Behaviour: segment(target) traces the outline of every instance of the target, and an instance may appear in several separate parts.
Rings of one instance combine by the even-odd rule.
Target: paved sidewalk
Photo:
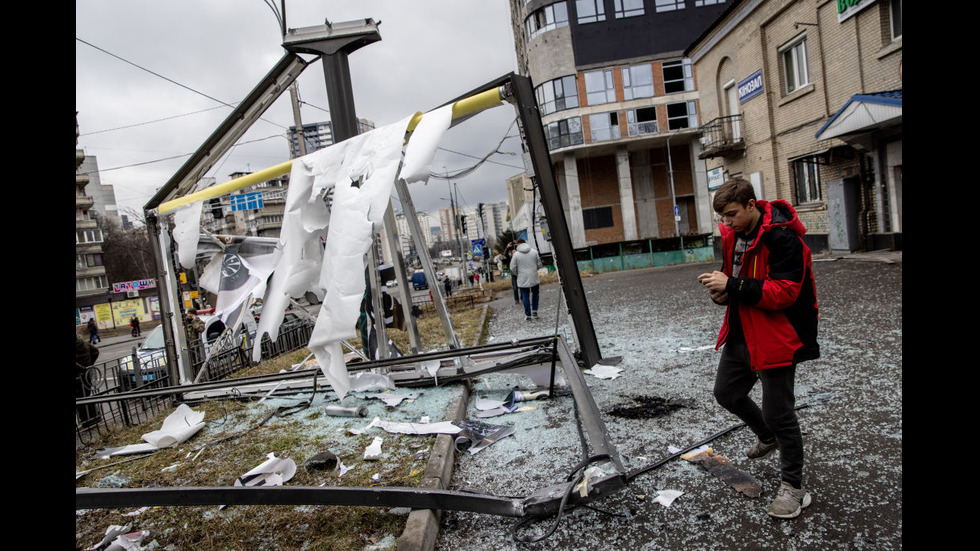
[[[754,438],[747,429],[736,430],[712,442],[713,449],[759,480],[764,490],[761,498],[744,497],[700,467],[677,458],[636,478],[628,488],[594,504],[609,514],[583,508],[568,513],[551,536],[536,544],[516,544],[514,519],[450,511],[443,516],[437,550],[596,549],[692,550],[709,549],[902,549],[902,295],[901,252],[817,257],[814,266],[820,310],[821,358],[799,366],[796,395],[808,458],[804,479],[814,501],[797,520],[777,521],[765,514],[779,484],[778,454],[753,462],[743,456]],[[725,309],[712,305],[695,277],[716,267],[714,263],[618,272],[585,278],[584,285],[603,357],[623,356],[621,377],[607,381],[587,376],[610,435],[628,469],[643,468],[669,455],[668,446],[687,447],[739,422],[715,403],[711,389],[719,354],[713,348]],[[521,496],[562,481],[581,456],[570,397],[554,400],[534,403],[535,409],[488,420],[515,426],[515,433],[476,455],[459,455],[452,488],[470,487],[498,495]],[[547,334],[564,325],[557,284],[542,288],[541,319],[527,322],[510,296],[496,300],[489,334],[496,340]],[[474,394],[501,400],[516,385],[529,384],[518,375],[490,375],[475,381]],[[669,508],[652,500],[662,489],[684,492]],[[544,535],[554,519],[548,519],[518,532],[525,535]],[[676,409],[655,405],[676,404]]]

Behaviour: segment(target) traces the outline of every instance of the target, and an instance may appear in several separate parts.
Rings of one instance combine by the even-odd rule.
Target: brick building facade
[[[794,205],[808,230],[808,239],[814,248],[847,251],[901,247],[902,53],[902,0],[737,0],[686,51],[701,78],[701,142],[711,190],[731,176],[752,180],[761,199],[785,199]]]

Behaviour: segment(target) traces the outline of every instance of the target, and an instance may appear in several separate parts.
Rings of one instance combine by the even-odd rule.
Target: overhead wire
[[[234,105],[223,101],[198,90],[190,87],[149,69],[93,44],[76,36],[76,41],[80,42],[121,61],[173,84],[225,106],[234,109]],[[262,118],[258,119],[285,129],[287,127],[281,124]]]
[[[481,166],[488,161],[490,157],[496,154],[513,155],[512,152],[501,151],[500,148],[505,140],[511,137],[510,131],[517,122],[516,117],[510,125],[504,135],[492,151],[480,158],[476,164],[452,173],[441,174],[430,171],[430,178],[442,180],[449,180],[463,178],[473,173]],[[454,153],[463,154],[455,151],[446,150]],[[523,167],[514,167],[518,169]]]

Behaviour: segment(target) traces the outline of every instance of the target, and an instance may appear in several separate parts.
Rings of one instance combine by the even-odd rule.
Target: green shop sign
[[[875,2],[877,0],[837,0],[836,2],[839,22],[843,22]]]

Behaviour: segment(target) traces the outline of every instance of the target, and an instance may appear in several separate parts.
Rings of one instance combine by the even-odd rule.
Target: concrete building
[[[302,134],[305,139],[305,153],[308,154],[333,144],[331,121],[326,121],[307,124],[302,124]],[[290,126],[287,137],[289,142],[290,152],[290,158],[295,158],[301,156],[299,144],[299,133],[296,126]],[[364,133],[374,128],[374,123],[366,119],[358,119],[358,129],[359,133]]]
[[[728,7],[728,2],[713,0],[510,0],[519,71],[532,80],[574,248],[640,241],[648,251],[648,240],[710,233],[713,224],[698,134],[699,118],[698,77],[683,50]],[[515,180],[508,182],[512,219],[519,209],[520,188],[531,188]]]
[[[286,193],[288,189],[289,176],[285,175],[256,185],[244,191],[226,196],[210,199],[203,212],[202,218],[208,231],[215,234],[234,235],[244,235],[262,237],[279,237],[284,213]],[[229,175],[232,180],[249,174],[247,172],[237,172]]]
[[[95,200],[87,191],[94,173],[97,182],[98,167],[94,157],[87,164],[84,151],[76,147],[76,180],[75,186],[76,236],[76,313],[79,307],[89,307],[100,302],[107,294],[109,287],[102,259],[103,234],[99,227],[95,207]],[[76,118],[76,146],[79,130]],[[80,319],[76,322],[88,321]]]
[[[403,212],[395,213],[397,230],[401,244],[402,254],[405,259],[409,259],[415,249],[414,244],[408,222]],[[420,227],[425,245],[426,251],[435,243],[432,233],[429,218],[427,212],[418,211],[417,214],[418,223]]]
[[[99,173],[97,157],[92,155],[86,155],[81,165],[77,168],[77,172],[88,176],[89,181],[85,188],[85,194],[93,199],[91,214],[103,220],[111,220],[126,229],[121,216],[117,207],[113,186],[102,183]]]
[[[687,50],[701,81],[702,139],[711,190],[730,177],[743,177],[753,183],[760,198],[789,200],[808,229],[807,239],[815,250],[853,251],[862,249],[901,248],[902,214],[902,0],[851,0],[843,3],[827,0],[736,0]]]
[[[456,228],[458,221],[458,216],[463,212],[456,206],[454,218],[454,211],[452,207],[443,207],[439,209],[439,217],[440,237],[442,241],[452,241],[456,240],[459,233]]]

